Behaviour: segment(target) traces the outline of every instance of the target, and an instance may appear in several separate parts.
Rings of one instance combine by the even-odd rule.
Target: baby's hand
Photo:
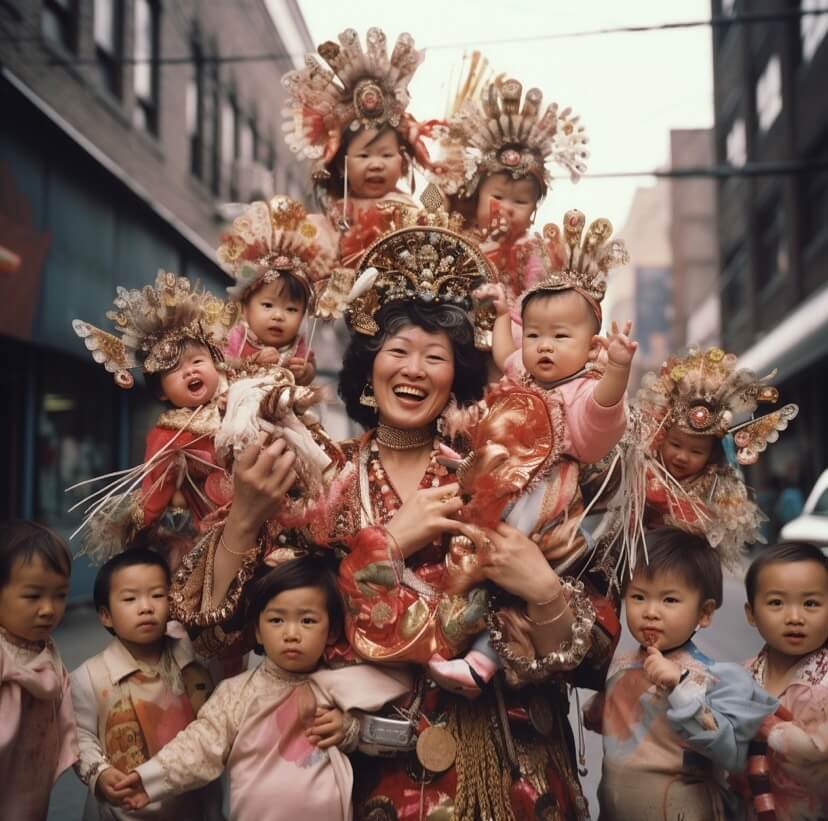
[[[473,298],[480,302],[491,301],[497,316],[501,316],[507,313],[509,309],[504,289],[502,285],[497,283],[488,283],[477,288],[473,293]]]
[[[321,749],[323,749],[341,744],[345,737],[345,721],[343,712],[337,708],[326,709],[318,707],[312,726],[305,732],[309,741]]]
[[[596,336],[592,339],[607,351],[608,363],[625,367],[629,367],[638,348],[638,343],[628,337],[632,329],[632,322],[628,320],[624,325],[623,330],[619,332],[617,323],[613,321],[611,327],[611,331],[606,337]]]
[[[665,658],[656,647],[650,645],[647,649],[647,657],[644,662],[644,673],[649,680],[658,687],[671,691],[681,681],[682,668],[673,662]]]
[[[98,776],[95,786],[95,792],[98,797],[113,805],[121,806],[126,798],[130,797],[131,791],[128,789],[119,789],[121,783],[127,776],[121,771],[114,767],[107,767]]]
[[[270,347],[264,347],[251,357],[257,364],[270,365],[278,364],[280,359],[280,353],[276,348]]]
[[[126,809],[135,811],[143,809],[151,802],[143,787],[140,775],[137,772],[133,771],[126,775],[118,771],[120,779],[114,786],[116,790],[124,794],[125,797],[121,799],[121,805]]]
[[[305,386],[310,384],[315,377],[316,371],[312,362],[301,357],[293,357],[288,361],[287,366],[294,375],[297,384]]]

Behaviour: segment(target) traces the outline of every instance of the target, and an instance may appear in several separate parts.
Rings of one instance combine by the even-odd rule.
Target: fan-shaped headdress
[[[396,300],[417,300],[427,304],[441,303],[454,305],[472,312],[477,347],[486,348],[485,336],[491,327],[491,309],[473,304],[472,292],[481,285],[495,279],[494,268],[475,243],[449,226],[454,224],[441,206],[442,198],[433,185],[428,185],[422,198],[426,210],[418,217],[420,223],[394,230],[374,243],[366,251],[357,270],[357,278],[346,300],[347,307],[345,316],[349,326],[356,332],[373,336],[380,330],[373,316],[385,305]]]
[[[146,373],[162,373],[176,367],[186,342],[196,342],[207,346],[215,361],[222,361],[221,344],[233,317],[226,304],[199,286],[193,287],[187,278],[160,269],[153,284],[139,290],[117,287],[113,310],[108,311],[106,317],[114,322],[118,337],[79,319],[72,320],[73,329],[92,353],[93,359],[112,373],[118,386],[127,389],[133,387],[134,379],[129,370],[139,367]]]
[[[605,296],[609,271],[628,262],[629,258],[623,239],[612,237],[612,224],[605,218],[594,219],[584,235],[585,217],[583,213],[573,209],[565,213],[563,220],[563,232],[556,224],[546,224],[540,245],[546,276],[523,295],[523,299],[534,293],[575,290],[585,298],[593,310],[600,324],[602,317],[600,304]]]
[[[339,35],[339,43],[328,41],[319,45],[317,51],[328,67],[321,64],[314,55],[306,55],[305,68],[285,74],[282,81],[290,99],[283,112],[286,118],[283,127],[287,144],[300,158],[312,160],[314,179],[329,178],[328,167],[339,149],[345,132],[363,127],[381,128],[387,124],[399,131],[414,148],[416,160],[425,167],[429,166],[428,153],[421,138],[427,135],[433,124],[420,125],[406,110],[410,100],[408,86],[416,69],[424,58],[423,52],[417,50],[410,34],[400,34],[389,57],[387,52],[386,34],[374,26],[368,30],[364,51],[356,31],[349,28]]]
[[[506,79],[502,75],[485,85],[478,100],[457,98],[455,112],[450,118],[446,137],[441,144],[447,156],[442,161],[441,185],[446,192],[468,198],[475,193],[484,175],[505,172],[515,179],[530,176],[537,180],[543,195],[552,181],[547,162],[555,162],[567,170],[572,180],[577,181],[586,170],[587,138],[578,118],[569,108],[559,109],[558,103],[552,103],[542,110],[543,96],[538,88],[529,88],[524,98],[522,84],[516,79]],[[467,81],[465,87],[472,93],[477,83]]]
[[[775,404],[779,398],[778,388],[768,384],[774,373],[760,379],[750,369],[736,369],[737,357],[714,346],[705,351],[692,347],[685,357],[669,357],[658,375],[650,373],[645,376],[637,398],[637,404],[642,414],[649,416],[660,430],[676,425],[684,432],[696,435],[712,435],[720,439],[729,433],[733,433],[737,461],[744,465],[755,463],[768,444],[776,441],[779,434],[797,414],[799,408],[792,403],[757,418],[752,417],[760,404]],[[748,414],[750,419],[738,421]]]
[[[261,284],[276,281],[284,273],[289,273],[301,283],[306,291],[308,308],[312,311],[314,307],[315,286],[330,277],[332,261],[329,254],[317,242],[317,228],[309,221],[304,205],[280,194],[267,202],[259,201],[251,203],[247,210],[233,221],[231,230],[223,236],[216,255],[225,270],[236,282],[226,290],[232,299],[242,301]]]

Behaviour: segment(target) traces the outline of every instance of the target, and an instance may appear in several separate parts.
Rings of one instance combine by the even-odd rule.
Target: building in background
[[[0,0],[0,101],[3,125],[0,131],[0,346],[3,356],[1,429],[3,458],[0,473],[0,516],[33,517],[66,533],[80,520],[66,511],[76,495],[63,492],[72,483],[142,461],[144,434],[159,408],[140,387],[127,392],[116,389],[111,376],[94,363],[70,326],[74,317],[103,325],[117,285],[140,287],[161,267],[199,280],[219,295],[229,282],[214,262],[214,251],[226,221],[220,204],[270,196],[274,191],[307,200],[306,175],[281,140],[282,74],[299,63],[313,46],[295,0],[246,0],[242,3],[189,0]],[[270,56],[267,60],[239,61],[231,58],[250,54]]]
[[[716,182],[709,177],[687,176],[670,179],[670,241],[673,259],[673,316],[671,350],[678,351],[692,344],[704,347],[719,343],[720,327],[718,284],[718,236],[716,216]],[[714,164],[713,133],[711,129],[671,130],[670,137],[671,170],[707,168]]]
[[[828,398],[828,162],[828,108],[825,104],[825,79],[828,75],[828,6],[825,0],[802,0],[800,4],[780,0],[712,0],[712,16],[727,18],[739,13],[795,12],[786,19],[746,24],[737,19],[713,29],[715,113],[715,148],[717,164],[739,167],[770,163],[801,164],[801,172],[781,175],[733,176],[718,182],[721,327],[724,346],[741,354],[741,364],[763,374],[778,368],[777,380],[784,400],[800,404],[800,414],[758,467],[760,474],[750,477],[754,485],[766,484],[769,473],[789,476],[806,490],[828,462],[828,430],[824,421]]]

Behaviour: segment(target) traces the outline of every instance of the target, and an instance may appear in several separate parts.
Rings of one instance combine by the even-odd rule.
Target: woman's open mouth
[[[423,401],[428,396],[428,392],[420,388],[407,385],[398,385],[392,389],[395,396],[405,400],[411,400],[419,402]]]

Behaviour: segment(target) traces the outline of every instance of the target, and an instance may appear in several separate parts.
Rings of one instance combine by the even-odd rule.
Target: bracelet
[[[559,599],[563,596],[563,589],[559,586],[558,592],[554,596],[547,600],[540,602],[533,602],[532,604],[537,607],[544,607],[549,605],[553,603]]]
[[[534,626],[544,626],[552,624],[559,620],[569,609],[568,605],[565,601],[563,606],[557,614],[548,619],[538,621],[529,616],[528,611],[526,615],[527,620]]]
[[[251,552],[255,550],[257,546],[255,546],[244,551],[240,552],[235,551],[230,549],[225,542],[224,539],[223,532],[219,539],[219,547],[231,555],[239,557],[244,557],[249,556]]]

